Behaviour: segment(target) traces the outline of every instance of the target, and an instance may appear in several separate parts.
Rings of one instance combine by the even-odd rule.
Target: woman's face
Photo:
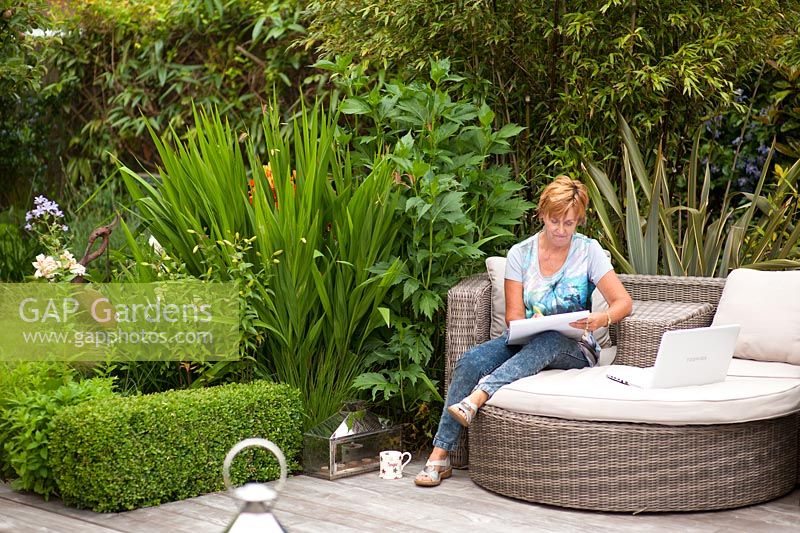
[[[560,248],[569,245],[576,230],[579,219],[575,208],[573,207],[561,215],[550,213],[542,217],[544,225],[544,232],[548,242],[553,246]]]

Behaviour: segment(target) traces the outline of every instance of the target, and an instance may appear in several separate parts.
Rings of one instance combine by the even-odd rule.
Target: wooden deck
[[[471,482],[466,471],[457,471],[438,488],[424,489],[414,486],[412,479],[421,466],[421,460],[415,460],[406,469],[406,477],[400,480],[386,481],[371,473],[332,482],[304,476],[290,478],[274,512],[287,530],[294,532],[382,531],[491,532],[630,532],[683,531],[741,533],[771,532],[800,532],[800,489],[770,503],[728,511],[637,515],[576,511],[516,501],[487,492]],[[58,500],[44,501],[36,495],[15,492],[0,483],[0,532],[29,532],[88,533],[137,532],[203,533],[223,531],[238,509],[238,503],[225,493],[215,493],[187,500],[129,512],[104,514],[67,508]]]

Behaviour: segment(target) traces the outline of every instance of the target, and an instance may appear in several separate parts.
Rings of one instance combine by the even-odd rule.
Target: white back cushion
[[[506,258],[502,257],[487,257],[485,261],[487,272],[491,281],[492,308],[491,315],[490,338],[493,339],[501,336],[506,331],[505,316],[504,275],[506,262]]]
[[[735,357],[765,361],[783,362],[800,365],[800,271],[760,271],[748,269],[736,269],[729,274],[712,325],[741,324],[741,329],[734,354]]]

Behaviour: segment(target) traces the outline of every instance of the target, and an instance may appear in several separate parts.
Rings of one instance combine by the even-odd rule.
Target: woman
[[[598,328],[609,326],[627,316],[632,308],[632,300],[615,273],[608,258],[597,241],[575,232],[577,225],[584,222],[588,198],[585,185],[566,176],[559,176],[545,188],[539,200],[538,217],[545,226],[538,233],[512,247],[507,256],[505,276],[506,321],[590,309],[590,299],[594,286],[598,288],[609,304],[608,311],[590,313],[588,318],[569,324],[586,332],[579,341],[553,331],[547,331],[534,336],[526,345],[506,345],[507,334],[468,350],[458,362],[454,370],[432,452],[424,468],[414,480],[418,486],[436,486],[453,473],[448,454],[456,448],[462,426],[468,427],[479,409],[501,386],[546,369],[575,369],[595,365],[600,348],[591,333]]]

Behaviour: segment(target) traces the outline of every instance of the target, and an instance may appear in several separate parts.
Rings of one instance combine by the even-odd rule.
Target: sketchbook
[[[589,311],[584,310],[582,311],[572,312],[527,319],[514,320],[510,321],[507,343],[512,345],[525,344],[535,335],[544,331],[557,331],[571,338],[580,339],[585,330],[571,327],[570,323],[589,317]]]

